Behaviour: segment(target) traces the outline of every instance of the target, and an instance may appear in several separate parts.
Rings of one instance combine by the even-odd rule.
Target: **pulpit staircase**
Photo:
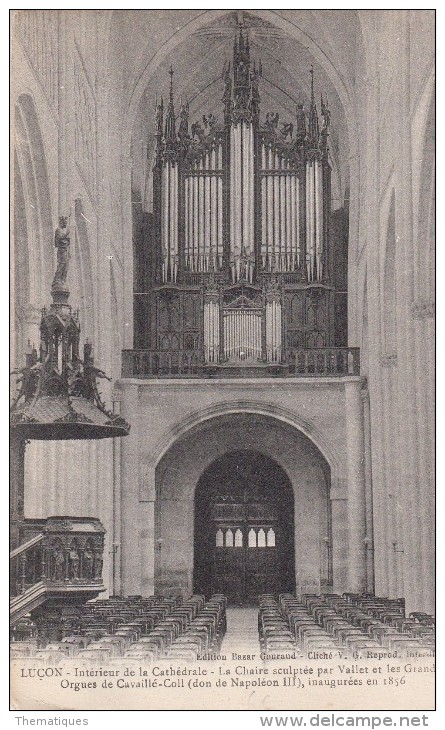
[[[20,544],[10,552],[10,576],[11,580],[10,621],[12,625],[27,614],[44,616],[48,614],[60,613],[64,606],[82,605],[105,590],[102,578],[103,548],[105,530],[97,518],[66,517],[50,517],[45,520],[23,520],[20,531]]]

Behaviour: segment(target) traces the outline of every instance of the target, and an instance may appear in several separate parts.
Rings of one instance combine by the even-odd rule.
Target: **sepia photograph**
[[[11,320],[10,439],[10,700],[12,711],[123,710],[400,711],[418,712],[435,710],[435,9],[229,9],[11,10],[10,17]]]

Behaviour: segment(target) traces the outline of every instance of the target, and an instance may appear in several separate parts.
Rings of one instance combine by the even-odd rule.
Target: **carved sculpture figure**
[[[163,118],[163,101],[161,98],[161,102],[157,105],[156,110],[156,125],[157,133],[158,135],[162,135]]]
[[[210,132],[214,128],[217,123],[217,118],[213,113],[209,113],[207,116],[203,115],[203,122],[205,127],[209,129]]]
[[[285,123],[287,124],[282,124],[280,132],[282,137],[285,141],[289,136],[292,140],[293,132],[293,124],[291,123]]]
[[[62,547],[57,547],[54,552],[54,580],[61,580],[64,578],[65,566],[65,555],[64,551]]]
[[[331,113],[328,107],[328,103],[326,98],[326,103],[324,102],[322,97],[321,102],[321,114],[323,119],[322,128],[322,132],[324,131],[328,131],[330,125],[330,121]]]
[[[92,550],[88,547],[84,550],[83,557],[83,577],[88,580],[91,580],[93,577],[93,564],[94,558]]]
[[[265,125],[267,129],[271,132],[276,133],[276,132],[278,125],[279,117],[279,113],[277,112],[278,113],[269,112],[266,116],[266,120]]]
[[[55,246],[57,250],[57,266],[54,278],[52,284],[53,288],[63,287],[66,281],[70,256],[70,227],[71,211],[68,218],[63,216],[59,217],[59,226],[55,232]]]
[[[70,577],[75,580],[79,578],[79,555],[77,550],[75,547],[71,547],[69,553]]]
[[[193,122],[191,129],[191,134],[194,141],[196,137],[198,141],[202,141],[204,135],[204,131],[202,127],[199,122],[195,122],[194,124]]]

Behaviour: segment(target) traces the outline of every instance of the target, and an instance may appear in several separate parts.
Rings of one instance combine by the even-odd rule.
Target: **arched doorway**
[[[208,595],[212,593],[224,593],[232,603],[256,603],[259,594],[265,592],[276,593],[295,590],[294,529],[294,503],[292,487],[284,470],[271,458],[258,452],[246,449],[227,453],[212,463],[200,478],[195,495],[194,544],[194,591]]]
[[[148,563],[141,562],[142,577],[148,587],[160,594],[179,593],[185,597],[198,588],[207,595],[213,587],[205,583],[208,571],[195,555],[196,547],[202,552],[208,550],[209,538],[198,538],[200,523],[196,515],[201,514],[202,525],[210,519],[213,495],[219,493],[216,486],[226,486],[226,494],[236,497],[235,478],[243,464],[242,470],[255,482],[253,465],[257,464],[258,478],[264,478],[259,494],[267,496],[270,484],[279,497],[278,513],[276,518],[285,529],[287,543],[288,567],[280,566],[280,589],[286,585],[298,594],[333,591],[335,574],[335,589],[346,590],[347,544],[344,539],[347,517],[347,503],[344,493],[337,487],[332,495],[330,467],[317,446],[299,429],[267,414],[243,411],[219,414],[190,428],[173,442],[156,466],[154,516],[153,589],[150,585],[148,571],[151,552],[147,549]],[[249,523],[224,526],[244,529]],[[258,523],[257,540],[259,531],[266,523]],[[145,532],[148,546],[150,534]],[[137,592],[134,585],[128,592]],[[331,518],[336,527],[331,529]]]

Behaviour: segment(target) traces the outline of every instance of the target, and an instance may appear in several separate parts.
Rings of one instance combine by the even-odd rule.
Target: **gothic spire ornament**
[[[107,410],[98,389],[98,379],[107,378],[104,372],[95,366],[92,351],[92,346],[86,339],[83,350],[83,360],[80,356],[80,326],[78,313],[74,312],[68,302],[70,292],[66,284],[69,262],[70,236],[69,217],[61,217],[55,233],[55,245],[57,249],[57,267],[51,290],[53,301],[49,309],[43,308],[40,329],[40,345],[39,352],[29,344],[25,366],[13,372],[17,376],[18,392],[12,403],[10,422],[14,434],[25,439],[46,440],[85,439],[96,439],[128,435],[130,427],[124,419]]]

